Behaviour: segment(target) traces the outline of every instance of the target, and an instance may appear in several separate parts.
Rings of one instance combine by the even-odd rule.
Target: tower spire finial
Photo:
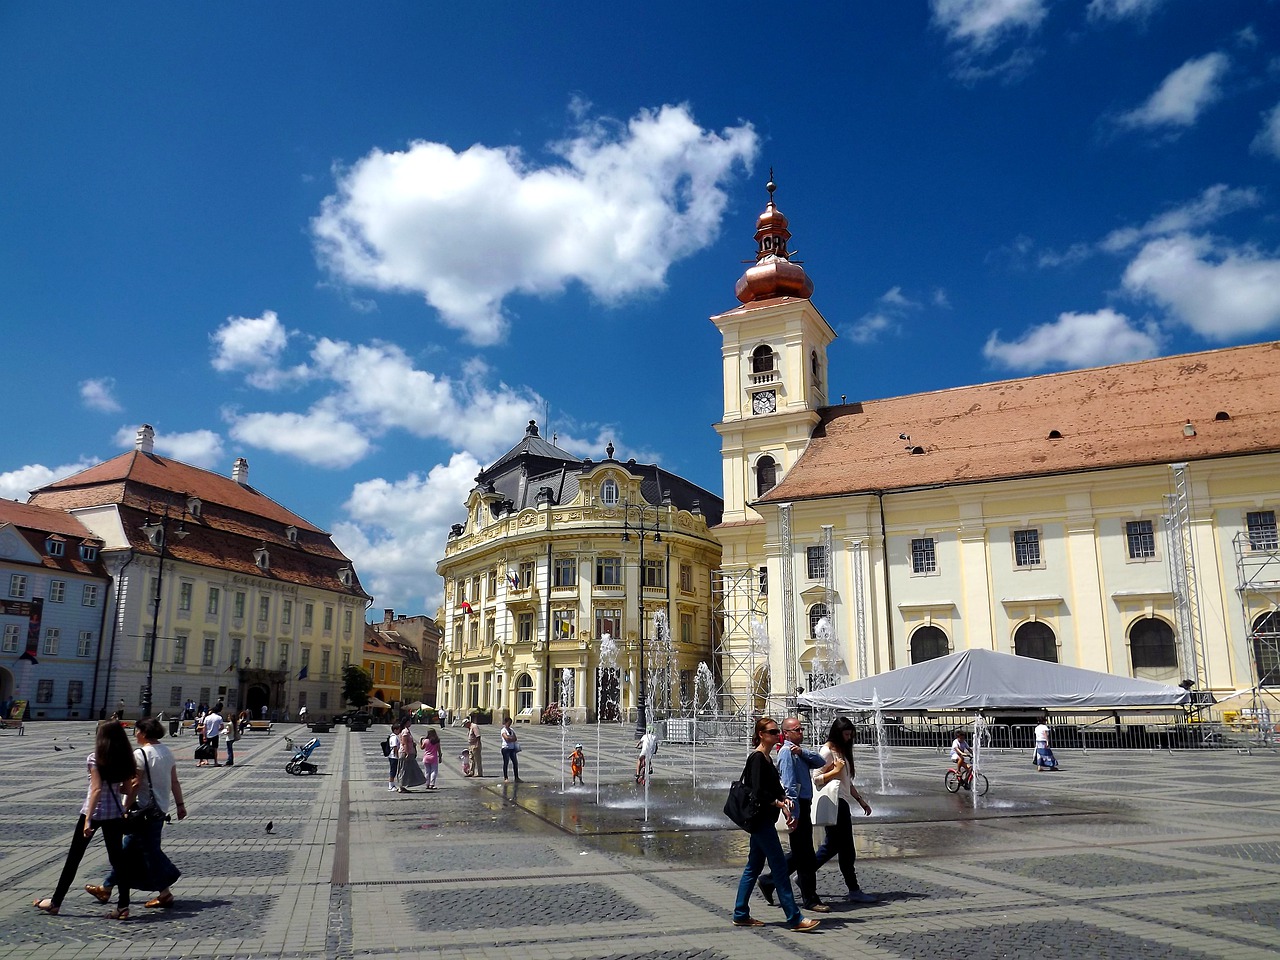
[[[735,293],[740,302],[745,303],[780,297],[810,298],[814,287],[813,282],[799,263],[791,260],[787,245],[791,237],[787,219],[774,204],[775,184],[772,166],[766,187],[769,197],[765,210],[758,218],[756,231],[757,251],[754,266],[750,267],[737,282]]]

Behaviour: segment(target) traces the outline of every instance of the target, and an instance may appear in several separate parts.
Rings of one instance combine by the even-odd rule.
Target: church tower
[[[828,382],[827,347],[837,336],[810,299],[815,285],[800,263],[791,259],[789,221],[774,204],[775,183],[770,176],[767,207],[757,220],[755,261],[738,280],[734,291],[742,306],[711,318],[722,335],[723,392],[724,414],[716,429],[722,439],[725,523],[759,521],[750,503],[776,485],[805,448],[819,418],[817,410],[827,404]]]
[[[722,440],[724,520],[714,531],[723,546],[722,566],[717,579],[717,607],[723,628],[721,674],[730,709],[762,710],[772,689],[768,632],[768,572],[765,565],[767,525],[751,504],[775,486],[805,450],[819,419],[819,409],[827,405],[828,383],[827,348],[836,334],[810,300],[815,285],[799,262],[791,259],[789,222],[774,203],[775,184],[770,173],[767,206],[756,222],[756,259],[737,281],[735,292],[741,306],[711,318],[722,335],[723,419],[715,427]]]

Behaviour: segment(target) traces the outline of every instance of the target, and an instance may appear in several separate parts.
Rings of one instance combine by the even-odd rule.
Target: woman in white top
[[[500,731],[501,741],[501,750],[503,762],[503,781],[508,780],[508,770],[509,764],[514,770],[515,782],[520,783],[518,757],[519,747],[517,736],[512,727],[512,718],[505,714]]]
[[[837,823],[825,827],[825,838],[815,855],[815,871],[834,858],[838,858],[839,867],[848,888],[847,900],[862,903],[877,902],[878,898],[861,890],[856,875],[856,855],[852,831],[851,804],[856,801],[868,817],[871,813],[871,808],[853,783],[854,765],[852,750],[856,732],[853,724],[847,717],[838,717],[832,722],[826,742],[818,751],[831,768],[813,775],[814,786],[819,788],[835,778],[840,781]]]
[[[1045,770],[1055,771],[1059,769],[1058,764],[1049,744],[1050,729],[1048,725],[1048,715],[1044,714],[1035,729],[1035,751],[1033,755],[1033,762],[1038,772]]]

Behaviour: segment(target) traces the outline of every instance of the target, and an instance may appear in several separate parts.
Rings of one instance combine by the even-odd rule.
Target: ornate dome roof
[[[787,245],[791,237],[787,218],[774,205],[773,194],[776,189],[771,172],[766,188],[770,196],[765,209],[758,218],[755,236],[758,244],[755,264],[746,270],[735,286],[735,295],[744,304],[783,296],[807,299],[812,296],[814,284],[798,261],[791,261]]]

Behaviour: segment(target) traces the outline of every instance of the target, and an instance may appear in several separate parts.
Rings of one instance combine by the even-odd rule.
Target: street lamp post
[[[646,620],[644,602],[644,549],[646,537],[651,537],[655,545],[662,542],[658,524],[660,516],[659,507],[644,503],[635,504],[623,500],[624,523],[622,540],[628,543],[633,532],[639,537],[638,592],[637,607],[639,619],[639,686],[637,708],[636,737],[642,736],[647,731],[647,700],[645,662],[645,644]],[[632,522],[633,511],[637,520]]]
[[[152,599],[153,609],[153,619],[148,652],[147,676],[142,705],[142,716],[151,716],[153,703],[153,681],[156,646],[158,639],[158,625],[163,582],[164,562],[168,555],[169,524],[174,519],[170,514],[169,506],[166,502],[164,514],[158,522],[149,516],[141,528],[151,544],[159,549],[159,559],[155,593]],[[188,535],[185,526],[186,511],[185,506],[172,535],[180,541]]]

